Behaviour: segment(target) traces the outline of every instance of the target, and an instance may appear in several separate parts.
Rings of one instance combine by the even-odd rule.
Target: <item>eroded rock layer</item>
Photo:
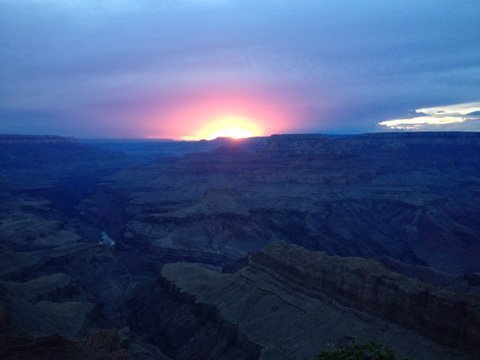
[[[251,256],[247,265],[233,274],[220,274],[197,265],[182,263],[166,265],[162,273],[166,280],[184,293],[194,296],[199,302],[216,305],[224,319],[238,325],[239,331],[262,346],[262,357],[268,359],[311,358],[322,349],[328,348],[328,342],[340,343],[353,338],[364,341],[373,340],[388,344],[400,355],[415,359],[460,359],[480,355],[480,300],[476,298],[455,294],[390,271],[375,261],[357,258],[330,257],[320,252],[312,252],[299,247],[280,243],[271,246]]]
[[[95,193],[81,204],[82,211],[93,218],[116,213],[118,198],[122,199],[123,218],[113,225],[120,245],[134,246],[140,242],[155,247],[209,252],[237,259],[268,244],[279,240],[326,252],[331,255],[374,257],[387,256],[410,264],[428,266],[456,275],[480,271],[480,243],[477,238],[480,231],[480,135],[476,133],[440,133],[390,134],[386,133],[348,136],[296,135],[273,136],[252,141],[226,143],[210,153],[188,155],[166,163],[161,161],[125,170],[105,178]],[[99,203],[95,199],[106,199]]]

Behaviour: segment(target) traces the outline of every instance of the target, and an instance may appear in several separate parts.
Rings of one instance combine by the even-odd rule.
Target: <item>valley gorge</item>
[[[0,359],[52,358],[93,359],[314,359],[320,351],[355,340],[361,342],[373,340],[390,346],[397,356],[412,359],[474,359],[480,356],[480,139],[478,133],[384,133],[353,135],[278,135],[240,140],[222,139],[194,142],[130,141],[92,141],[58,137],[0,135]]]

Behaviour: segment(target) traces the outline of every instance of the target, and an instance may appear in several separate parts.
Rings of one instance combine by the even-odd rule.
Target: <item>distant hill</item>
[[[0,134],[0,144],[8,144],[31,143],[68,143],[76,141],[76,139],[72,137],[65,137],[53,135],[20,135]]]

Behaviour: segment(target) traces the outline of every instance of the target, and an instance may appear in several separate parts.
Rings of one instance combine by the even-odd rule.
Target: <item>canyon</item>
[[[384,133],[353,135],[278,135],[240,140],[222,139],[200,142],[83,140],[50,136],[0,136],[0,356],[6,358],[46,358],[53,353],[65,358],[140,359],[313,359],[322,350],[355,340],[387,343],[397,355],[415,359],[471,359],[480,356],[480,175],[480,137],[478,133]]]

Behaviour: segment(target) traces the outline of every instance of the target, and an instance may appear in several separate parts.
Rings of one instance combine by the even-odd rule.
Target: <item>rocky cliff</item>
[[[214,305],[198,303],[192,295],[183,293],[164,278],[160,278],[154,281],[141,284],[133,292],[130,299],[124,304],[123,309],[126,317],[133,326],[133,330],[148,339],[152,343],[157,346],[167,355],[177,360],[188,359],[243,359],[247,360],[259,358],[260,347],[238,332],[237,327],[221,317]]]
[[[410,279],[390,271],[378,263],[360,258],[345,258],[317,253],[313,254],[302,248],[279,244],[251,256],[250,266],[258,271],[269,272],[274,276],[278,276],[293,286],[301,288],[310,295],[328,296],[345,305],[416,330],[420,333],[438,342],[480,356],[480,302],[478,298],[460,295]]]
[[[183,263],[166,265],[162,273],[164,278],[179,290],[196,298],[198,302],[216,305],[223,318],[238,325],[239,331],[258,344],[262,345],[262,358],[271,359],[312,358],[316,352],[328,347],[328,342],[341,343],[353,338],[363,341],[373,340],[389,344],[397,354],[414,359],[453,359],[468,358],[467,353],[479,357],[480,298],[458,295],[406,277],[390,271],[377,262],[359,258],[330,257],[320,252],[312,252],[299,247],[280,243],[252,255],[245,267],[233,274],[219,274],[195,265]]]

